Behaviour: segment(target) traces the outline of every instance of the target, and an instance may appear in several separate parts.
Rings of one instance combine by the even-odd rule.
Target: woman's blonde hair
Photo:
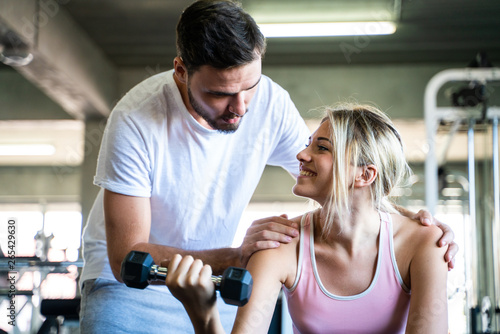
[[[349,214],[351,210],[349,203],[352,192],[352,186],[349,190],[349,168],[366,166],[371,164],[376,166],[378,173],[375,180],[370,186],[372,203],[375,209],[390,212],[396,212],[389,198],[393,189],[407,185],[411,172],[404,155],[403,144],[399,134],[387,115],[373,106],[350,103],[344,103],[324,108],[326,115],[321,122],[330,121],[330,135],[333,149],[333,183],[329,200],[324,232],[329,233],[335,217],[342,217],[345,213]]]

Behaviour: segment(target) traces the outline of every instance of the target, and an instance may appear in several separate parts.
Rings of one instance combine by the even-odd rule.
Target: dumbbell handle
[[[151,255],[145,252],[135,251],[130,251],[123,260],[120,273],[123,282],[129,287],[141,289],[145,288],[153,281],[165,281],[168,269],[165,267],[159,266],[155,264]],[[212,276],[211,279],[215,286],[215,289],[220,291],[220,295],[227,304],[242,306],[248,302],[251,294],[253,283],[252,277],[246,269],[233,267],[227,267],[222,276]]]
[[[168,268],[156,265],[152,265],[150,269],[149,276],[150,280],[156,280],[165,281],[168,272]],[[222,281],[223,276],[213,276],[212,274],[211,279],[212,281],[215,285],[216,289],[219,289]]]

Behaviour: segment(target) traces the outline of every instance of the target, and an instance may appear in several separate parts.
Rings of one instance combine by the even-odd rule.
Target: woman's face
[[[300,163],[300,173],[297,179],[296,184],[293,188],[293,193],[298,196],[307,197],[313,199],[323,206],[330,195],[333,179],[333,148],[330,139],[330,121],[324,121],[310,138],[308,145],[296,156]]]

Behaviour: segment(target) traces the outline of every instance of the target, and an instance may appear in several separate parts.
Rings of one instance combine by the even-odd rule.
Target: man
[[[287,92],[261,73],[261,59],[265,52],[265,40],[253,19],[235,3],[226,1],[197,1],[184,11],[177,26],[177,54],[173,70],[153,76],[133,88],[114,108],[105,130],[94,183],[102,188],[90,214],[83,238],[85,264],[81,278],[82,288],[81,333],[157,332],[161,330],[174,333],[192,332],[192,326],[181,304],[162,286],[151,286],[144,290],[131,289],[118,281],[121,261],[131,249],[149,252],[157,263],[176,254],[190,254],[211,265],[217,274],[229,266],[245,266],[252,253],[288,242],[299,233],[286,217],[267,218],[252,223],[240,248],[230,248],[241,215],[249,201],[267,164],[281,166],[294,175],[298,174],[296,155],[307,141],[310,134]],[[231,328],[237,308],[219,303],[221,318],[227,331]],[[448,242],[454,237],[448,233]]]

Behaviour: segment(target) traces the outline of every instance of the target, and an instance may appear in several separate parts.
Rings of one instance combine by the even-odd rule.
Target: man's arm
[[[278,247],[280,242],[285,244],[297,233],[295,228],[291,226],[292,222],[283,217],[271,217],[256,221],[248,231],[242,246],[238,248],[226,248],[198,251],[189,251],[167,246],[149,243],[149,239],[151,224],[150,198],[138,197],[124,195],[105,190],[104,195],[104,207],[108,255],[112,271],[116,279],[121,281],[120,274],[121,263],[124,258],[131,250],[135,250],[150,253],[156,263],[160,263],[161,260],[172,258],[173,254],[191,255],[207,264],[211,265],[214,272],[219,275],[229,266],[245,267],[250,255],[259,250]]]
[[[429,211],[425,210],[420,210],[417,214],[403,207],[394,204],[395,209],[402,215],[406,217],[420,221],[422,225],[426,226],[433,225],[433,224],[440,228],[443,232],[443,236],[438,240],[437,244],[440,248],[448,245],[448,248],[444,256],[444,260],[448,265],[448,269],[450,270],[454,268],[455,257],[458,252],[458,245],[454,241],[454,233],[450,227],[436,219]]]

